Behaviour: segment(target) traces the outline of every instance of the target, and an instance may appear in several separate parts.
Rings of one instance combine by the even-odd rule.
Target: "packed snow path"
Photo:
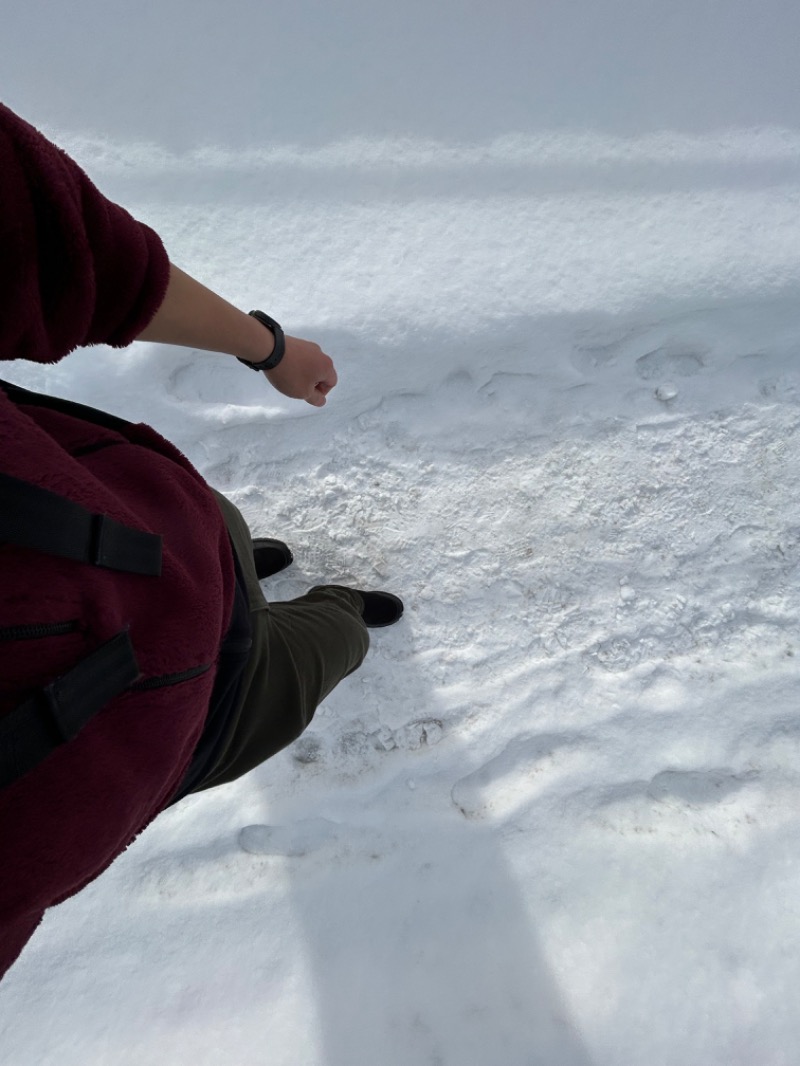
[[[0,990],[3,1060],[16,1064],[155,1063],[334,1066],[791,1064],[800,1039],[791,991],[800,978],[799,696],[800,418],[800,150],[790,135],[744,133],[714,140],[569,141],[468,146],[344,144],[318,154],[173,156],[139,146],[66,141],[104,188],[160,229],[175,260],[247,307],[260,303],[295,333],[318,338],[336,359],[342,380],[323,413],[294,405],[227,359],[148,346],[80,353],[54,368],[13,366],[13,379],[152,422],[242,508],[255,533],[286,537],[297,564],[264,587],[273,599],[290,598],[323,579],[400,591],[408,607],[402,624],[375,636],[367,664],[329,698],[296,746],[236,784],[187,801],[160,818],[96,884],[50,915]]]

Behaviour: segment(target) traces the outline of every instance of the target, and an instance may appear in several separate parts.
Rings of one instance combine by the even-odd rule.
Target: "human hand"
[[[171,263],[169,282],[162,304],[147,327],[138,335],[141,340],[178,345],[233,355],[249,363],[258,363],[267,359],[274,349],[274,336],[257,318],[245,313]],[[317,407],[325,406],[327,393],[337,384],[337,375],[331,359],[315,343],[286,335],[284,356],[276,368],[264,372],[270,382],[279,392]]]
[[[327,394],[337,383],[337,374],[332,361],[316,343],[285,335],[285,354],[277,367],[264,373],[271,385],[283,394],[296,399],[301,399],[316,407],[325,406]]]

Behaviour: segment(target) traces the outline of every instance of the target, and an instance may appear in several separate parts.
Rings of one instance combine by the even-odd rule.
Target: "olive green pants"
[[[253,648],[246,667],[238,706],[233,715],[217,762],[194,791],[200,791],[237,779],[294,741],[307,728],[319,704],[343,678],[355,670],[363,661],[369,646],[368,632],[361,618],[362,602],[357,592],[337,586],[318,586],[300,598],[291,601],[268,604],[261,590],[254,565],[250,532],[240,512],[227,498],[215,492],[245,578],[251,613]]]

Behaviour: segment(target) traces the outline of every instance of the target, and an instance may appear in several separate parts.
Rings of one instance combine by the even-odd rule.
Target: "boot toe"
[[[397,622],[403,614],[404,606],[400,598],[390,592],[367,592],[358,590],[363,602],[362,618],[367,628],[378,628],[388,626]]]
[[[261,538],[253,540],[253,556],[258,579],[262,580],[287,568],[293,562],[293,555],[289,547],[282,541],[270,538]]]

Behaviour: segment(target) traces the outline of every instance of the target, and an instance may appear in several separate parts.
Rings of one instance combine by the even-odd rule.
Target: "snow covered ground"
[[[0,1041],[3,1064],[369,1066],[795,1066],[800,1059],[800,665],[800,129],[762,86],[758,116],[738,111],[647,128],[644,101],[633,133],[590,122],[594,97],[586,90],[583,129],[512,124],[449,139],[418,120],[403,132],[365,122],[324,141],[316,128],[265,144],[116,135],[77,116],[49,129],[105,190],[159,230],[175,261],[245,307],[262,305],[296,334],[317,339],[335,358],[341,381],[323,412],[292,403],[226,358],[148,345],[78,353],[54,368],[13,365],[11,379],[151,422],[242,508],[255,533],[286,537],[297,564],[263,586],[272,599],[291,598],[322,579],[400,591],[408,608],[400,626],[375,634],[367,664],[332,695],[298,744],[240,782],[188,800],[159,818],[96,884],[52,912],[0,987]],[[780,88],[784,68],[765,64],[762,82]]]

